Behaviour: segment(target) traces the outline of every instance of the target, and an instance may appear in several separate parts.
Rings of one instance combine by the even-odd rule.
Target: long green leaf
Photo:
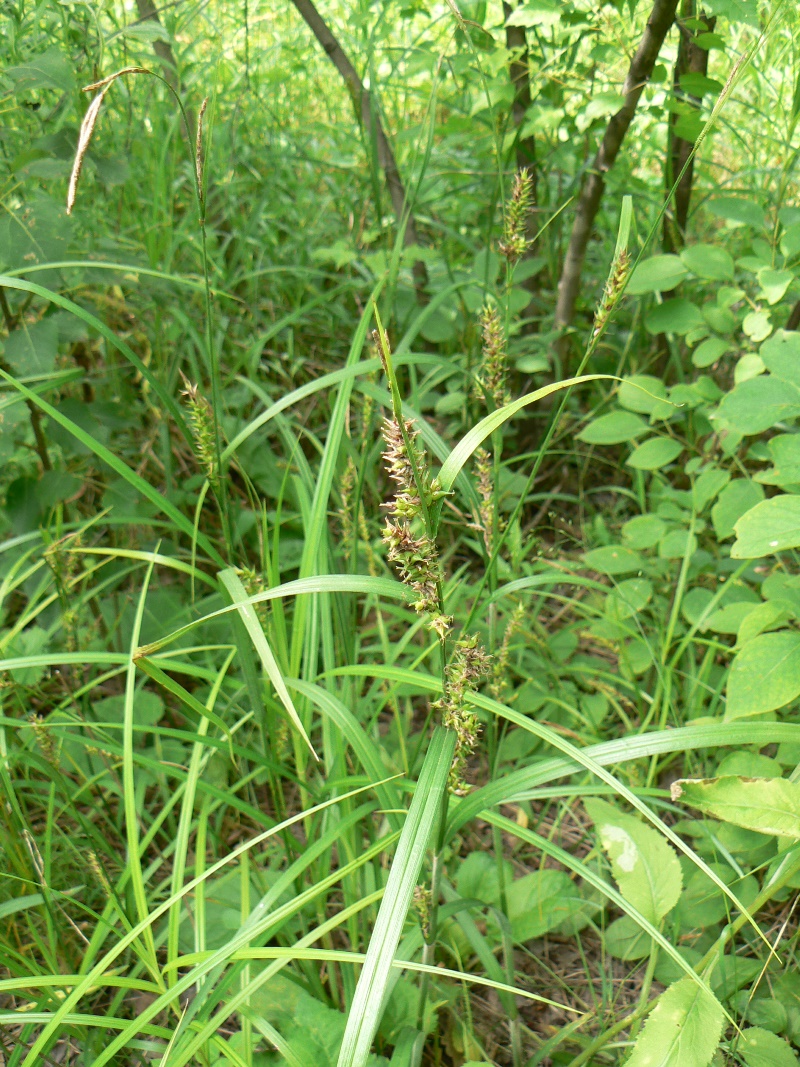
[[[338,1061],[338,1067],[365,1067],[369,1059],[372,1041],[379,1025],[383,999],[396,951],[425,855],[438,818],[455,748],[455,734],[438,727],[430,744],[391,868],[389,878],[350,1010]]]
[[[251,603],[247,603],[247,593],[241,581],[232,567],[219,572],[219,579],[231,598],[254,645],[264,668],[280,700],[315,759],[318,758],[295,707],[263,629]]]
[[[123,341],[103,322],[84,308],[58,293],[35,283],[3,274],[0,278],[0,287],[22,291],[36,295],[70,312],[100,334],[115,348],[121,353],[151,387],[177,424],[187,441],[192,439],[182,411],[174,399],[158,380],[127,344]]]
[[[34,403],[46,414],[65,429],[110,467],[154,505],[191,539],[196,535],[192,523],[163,495],[130,467],[113,452],[99,442],[74,422],[12,376],[0,368],[0,377]],[[224,565],[223,558],[205,535],[197,534],[197,539],[209,556],[219,565]]]
[[[598,380],[608,380],[621,381],[617,376],[604,374],[591,374],[568,379],[546,385],[488,414],[462,438],[449,454],[439,473],[438,479],[444,491],[451,490],[458,474],[478,447],[507,421],[524,408],[554,393],[586,382]]]

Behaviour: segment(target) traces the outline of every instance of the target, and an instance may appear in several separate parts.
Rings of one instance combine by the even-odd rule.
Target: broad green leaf
[[[639,416],[631,412],[619,411],[604,415],[592,421],[577,435],[577,439],[590,444],[609,445],[630,441],[647,432],[648,426]]]
[[[728,677],[726,720],[768,712],[782,707],[800,695],[800,633],[790,632],[780,632],[760,635],[747,643],[735,657]]]
[[[632,578],[621,582],[610,592],[606,600],[606,613],[616,621],[627,619],[633,616],[643,609],[651,600],[653,591],[652,584],[645,578]]]
[[[762,558],[800,545],[800,495],[782,494],[760,502],[746,511],[735,523],[736,540],[731,551],[731,556],[737,559]]]
[[[759,434],[769,429],[777,423],[800,414],[800,391],[792,384],[771,375],[758,375],[739,384],[723,398],[713,418],[746,436]]]
[[[642,959],[650,954],[653,943],[652,939],[643,928],[628,915],[623,915],[610,923],[603,933],[603,941],[606,951],[615,958],[627,961]]]
[[[698,368],[703,368],[711,365],[718,361],[724,354],[730,350],[731,345],[720,337],[709,337],[702,341],[692,353],[692,363]]]
[[[734,535],[736,525],[743,515],[763,501],[764,493],[762,487],[748,479],[740,478],[732,481],[721,491],[716,502],[711,511],[712,522],[718,540],[724,540]]]
[[[648,375],[634,375],[624,379],[619,388],[618,395],[618,401],[621,407],[634,412],[651,415],[657,412],[659,416],[663,413],[667,415],[674,413],[676,409],[667,402],[667,388],[661,379]]]
[[[54,45],[40,54],[30,58],[22,64],[5,68],[4,74],[14,83],[16,92],[27,92],[42,88],[53,89],[69,93],[74,87],[74,77],[71,63],[62,49]]]
[[[666,990],[649,1016],[639,1037],[632,1055],[625,1063],[625,1067],[708,1067],[720,1041],[725,1016],[722,1007],[716,999],[688,978],[683,978]]]
[[[646,549],[654,547],[663,537],[667,529],[665,522],[656,514],[647,514],[637,516],[625,523],[622,528],[622,537],[626,545],[632,549]]]
[[[755,480],[762,484],[772,484],[782,486],[800,484],[800,435],[792,434],[781,434],[770,439],[767,444],[774,465],[772,469],[760,472],[754,475]]]
[[[751,1027],[744,1030],[736,1046],[737,1052],[744,1060],[746,1067],[797,1067],[798,1062],[797,1055],[785,1039],[761,1027]]]
[[[793,272],[787,270],[765,269],[758,272],[758,280],[761,287],[763,297],[769,305],[775,305],[781,301],[794,278]]]
[[[687,529],[672,530],[662,539],[659,545],[659,557],[663,559],[682,559],[687,556],[692,556],[697,549],[698,542],[696,536]]]
[[[675,288],[687,274],[687,269],[677,255],[657,255],[648,258],[639,263],[632,273],[626,289],[627,294],[634,295],[652,292],[667,292]]]
[[[650,921],[656,924],[676,905],[682,887],[682,873],[676,854],[657,831],[634,817],[620,812],[610,804],[598,799],[586,799],[584,807],[595,826],[603,847],[611,861],[613,875],[623,896],[631,903]]]
[[[11,333],[4,341],[5,356],[18,377],[25,377],[48,374],[53,371],[58,353],[58,329],[55,319],[51,317],[29,326],[24,325]]]
[[[760,25],[757,0],[710,0],[709,11],[714,14],[723,16],[732,22],[742,22],[757,30],[761,29]]]
[[[691,330],[703,324],[704,320],[700,308],[686,298],[672,298],[650,308],[645,318],[645,327],[650,334],[672,333],[683,336]]]
[[[795,331],[777,330],[773,335],[761,344],[759,354],[766,368],[775,376],[800,386],[800,333]]]
[[[771,320],[771,316],[769,311],[759,309],[750,312],[746,314],[742,322],[742,332],[755,343],[760,343],[771,334],[773,327]]]
[[[764,834],[770,834],[800,839],[800,783],[778,778],[743,778],[736,775],[706,779],[681,779],[672,784],[672,798],[725,822]]]
[[[455,733],[438,728],[428,747],[424,763],[390,870],[389,877],[350,1009],[337,1067],[365,1067],[368,1061],[372,1042],[380,1021],[384,999],[394,958],[425,855],[441,812],[441,804],[454,753]]]
[[[708,280],[732,280],[734,276],[734,262],[732,257],[722,246],[705,244],[696,244],[688,247],[683,250],[680,257],[686,268],[699,277]]]
[[[683,450],[683,445],[674,439],[666,437],[653,437],[640,444],[626,461],[627,465],[639,470],[653,470],[662,468],[676,460]]]
[[[636,552],[622,546],[604,546],[585,553],[583,557],[585,564],[593,570],[609,575],[618,575],[640,570],[643,564],[641,557]]]
[[[527,27],[544,26],[548,27],[559,21],[560,13],[554,0],[526,0],[516,7],[507,18],[506,24],[512,26],[516,25]]]
[[[766,219],[763,209],[757,204],[747,199],[735,197],[719,197],[708,202],[706,206],[711,213],[717,217],[739,225],[747,225],[757,229],[765,228]],[[718,4],[723,0],[717,0]]]
[[[743,619],[737,632],[737,643],[744,646],[749,642],[764,632],[777,630],[787,624],[791,618],[796,615],[796,610],[791,601],[776,598],[755,606]]]
[[[515,941],[521,943],[544,935],[572,917],[585,903],[572,880],[565,872],[544,868],[523,876],[507,885],[508,917],[510,921]]]
[[[715,496],[722,492],[730,480],[730,473],[714,467],[709,467],[700,474],[695,481],[692,488],[693,503],[698,514],[702,512]]]

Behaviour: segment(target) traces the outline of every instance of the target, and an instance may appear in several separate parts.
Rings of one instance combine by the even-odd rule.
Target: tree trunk
[[[506,25],[506,46],[512,57],[509,66],[509,75],[513,88],[512,118],[518,132],[522,126],[532,102],[528,46],[525,26]],[[516,162],[518,171],[526,167],[532,178],[532,190],[533,208],[526,221],[526,235],[530,243],[525,259],[536,255],[535,237],[539,227],[538,194],[538,171],[535,139],[532,135],[524,138],[518,136],[516,143]],[[530,294],[531,298],[523,317],[533,319],[539,310],[535,297],[541,291],[541,270],[521,283]],[[514,9],[504,0],[503,9],[506,22]],[[536,324],[532,323],[530,329],[536,329]]]
[[[383,128],[377,107],[373,109],[370,93],[365,87],[360,77],[336,38],[310,0],[292,0],[296,8],[334,65],[344,81],[366,134],[375,138],[379,166],[383,171],[393,208],[400,227],[405,216],[404,242],[406,246],[419,245],[419,241],[414,218],[407,204],[406,193],[391,146]],[[428,282],[427,270],[423,262],[419,260],[414,263],[412,270],[418,294],[424,289]]]
[[[180,82],[177,63],[170,42],[155,38],[153,42],[153,49],[163,68],[163,75],[170,86],[177,94],[179,90]],[[161,21],[153,0],[136,0],[137,8],[140,22],[153,21],[161,25]],[[193,109],[185,105],[188,125],[187,138],[193,153],[196,130],[196,116]]]
[[[665,174],[666,194],[670,195],[673,185],[686,165],[686,170],[674,192],[674,204],[668,204],[663,223],[663,247],[665,252],[671,253],[684,245],[692,192],[694,163],[692,153],[696,141],[677,136],[674,132],[680,115],[672,113],[669,122],[669,134]],[[673,93],[680,93],[680,77],[687,73],[707,75],[709,52],[694,43],[694,33],[682,24],[683,20],[695,17],[695,0],[684,0],[679,23],[680,41],[673,82]],[[704,25],[705,32],[712,32],[717,19],[702,13],[700,19]],[[702,100],[689,94],[684,94],[685,99],[699,109]]]
[[[522,125],[532,102],[530,83],[529,56],[525,26],[506,25],[506,46],[512,57],[509,66],[509,75],[514,91],[512,115],[515,126],[519,129]],[[533,176],[533,187],[534,205],[537,201],[537,165],[535,139],[530,136],[525,138],[518,138],[516,144],[516,157],[518,170],[527,167]],[[504,0],[503,8],[506,21],[513,12],[513,8]]]
[[[594,221],[598,212],[605,187],[605,175],[615,161],[632,120],[643,89],[651,75],[662,44],[675,18],[678,0],[655,0],[644,34],[630,65],[623,89],[625,104],[610,120],[604,136],[591,167],[584,177],[576,210],[570,241],[559,282],[555,321],[556,327],[567,328],[573,319],[587,247]],[[566,343],[562,341],[559,347],[563,355],[566,351]]]

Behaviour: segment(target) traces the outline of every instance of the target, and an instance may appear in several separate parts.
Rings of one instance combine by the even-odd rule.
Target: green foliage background
[[[0,1059],[11,1067],[44,1063],[352,1067],[786,1066],[800,1051],[796,894],[800,884],[800,332],[800,207],[797,200],[800,20],[790,1],[681,0],[643,86],[625,82],[664,3],[641,0],[327,4],[316,13],[335,45],[323,49],[307,3],[111,4],[10,0],[3,7],[0,174]],[[383,417],[395,418],[409,464],[415,575],[432,574],[440,634],[387,557],[386,506],[396,491],[383,459]],[[585,207],[598,145],[607,143],[632,99],[636,108],[594,214]],[[574,313],[561,314],[569,254],[582,218],[589,228]],[[88,148],[86,117],[95,94],[104,94]],[[530,210],[520,208],[520,168],[532,180]],[[81,164],[73,212],[65,210],[77,154]],[[361,85],[345,84],[339,44]],[[685,229],[680,221],[680,190],[691,193]]]

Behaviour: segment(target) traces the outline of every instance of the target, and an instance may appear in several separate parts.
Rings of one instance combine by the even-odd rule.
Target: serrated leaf
[[[657,831],[632,816],[620,812],[612,805],[597,799],[586,799],[583,806],[595,825],[603,848],[611,860],[612,873],[623,896],[651,922],[657,924],[676,904],[682,888],[682,873],[676,854]]]
[[[742,1056],[747,1067],[797,1067],[798,1060],[796,1054],[785,1040],[774,1033],[760,1027],[751,1027],[743,1031],[737,1045],[737,1052]]]
[[[707,1067],[718,1047],[724,1020],[724,1011],[716,998],[707,993],[689,978],[684,978],[667,989],[649,1016],[639,1037],[632,1055],[626,1062],[625,1067]]]
[[[763,633],[746,644],[736,656],[731,667],[727,687],[726,721],[747,716],[773,711],[785,705],[800,695],[800,634],[793,632]]]
[[[749,778],[727,775],[715,778],[677,780],[672,787],[672,798],[725,822],[761,833],[777,835],[800,839],[800,783],[780,778]]]

